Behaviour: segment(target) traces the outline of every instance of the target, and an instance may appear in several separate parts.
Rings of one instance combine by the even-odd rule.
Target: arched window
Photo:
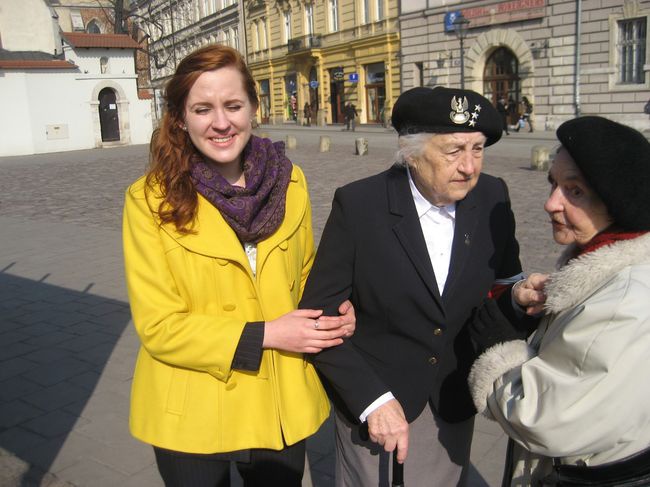
[[[98,22],[94,19],[87,24],[87,25],[86,29],[87,33],[96,34],[101,34],[101,29]]]

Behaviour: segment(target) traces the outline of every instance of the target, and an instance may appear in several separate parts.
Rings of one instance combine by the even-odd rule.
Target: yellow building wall
[[[360,21],[362,8],[362,0],[340,0],[338,7],[339,31],[330,32],[329,0],[317,0],[313,3],[314,21],[314,33],[311,40],[305,35],[305,4],[290,0],[279,2],[266,2],[259,0],[246,5],[246,25],[248,44],[248,64],[256,81],[269,79],[270,95],[270,115],[268,123],[302,123],[304,102],[317,97],[319,111],[313,118],[312,123],[329,124],[336,118],[331,101],[330,69],[342,68],[345,76],[343,84],[342,100],[354,103],[357,109],[360,123],[376,123],[383,120],[369,120],[369,110],[366,69],[366,65],[384,62],[385,120],[389,117],[390,111],[400,91],[399,34],[397,27],[397,0],[384,0],[385,18],[362,25]],[[256,49],[253,44],[255,25],[263,19],[267,22],[267,49]],[[291,39],[288,44],[284,38],[284,11],[291,11]],[[293,121],[289,109],[292,88],[296,93],[297,118]],[[317,90],[310,90],[309,84],[311,68],[315,69],[318,86]],[[295,76],[295,86],[291,88],[287,85],[287,76]],[[375,2],[371,0],[370,18],[375,19]],[[351,82],[348,76],[357,72],[359,82]]]

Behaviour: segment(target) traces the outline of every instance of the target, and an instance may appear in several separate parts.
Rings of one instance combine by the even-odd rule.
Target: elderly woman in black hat
[[[467,387],[467,375],[474,358],[465,326],[473,308],[479,305],[495,284],[513,284],[521,273],[515,225],[505,182],[482,172],[485,148],[501,139],[501,121],[495,108],[486,98],[471,90],[419,87],[404,92],[395,103],[391,120],[399,135],[397,164],[378,174],[338,189],[301,302],[302,307],[328,310],[348,297],[354,305],[357,319],[355,335],[338,347],[338,353],[321,352],[312,359],[329,386],[336,409],[337,467],[336,487],[386,485],[389,452],[394,451],[398,461],[404,463],[405,484],[413,487],[466,485],[475,410]]]
[[[549,172],[550,194],[544,206],[549,216],[555,241],[567,246],[561,257],[558,270],[549,276],[533,275],[514,287],[519,302],[529,302],[534,313],[545,294],[544,315],[529,341],[507,341],[511,325],[490,302],[477,311],[470,329],[473,340],[485,351],[474,364],[469,379],[476,408],[497,420],[510,437],[504,486],[572,485],[611,486],[650,486],[650,388],[645,380],[650,362],[650,143],[638,131],[601,117],[582,117],[563,123],[556,132],[561,144]]]

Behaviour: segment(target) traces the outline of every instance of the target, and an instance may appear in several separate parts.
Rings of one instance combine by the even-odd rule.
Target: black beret
[[[487,138],[486,146],[494,144],[502,137],[502,122],[499,114],[493,105],[484,97],[473,91],[469,90],[447,88],[439,86],[432,89],[424,87],[418,87],[408,90],[401,94],[395,103],[392,113],[392,124],[400,135],[413,134],[422,132],[437,133],[470,132],[483,132]]]
[[[623,229],[633,231],[650,230],[650,143],[640,132],[622,124],[597,116],[584,116],[564,122],[556,131],[557,137],[580,169],[587,181],[603,201],[616,224]]]

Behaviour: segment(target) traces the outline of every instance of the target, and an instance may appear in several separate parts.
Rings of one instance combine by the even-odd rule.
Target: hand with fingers
[[[546,300],[546,296],[544,292],[544,287],[549,277],[549,274],[532,273],[524,280],[518,282],[513,286],[512,293],[514,299],[517,304],[526,309],[526,314],[530,315],[534,315],[543,311],[543,307]]]
[[[385,451],[389,452],[396,451],[397,462],[401,464],[406,460],[408,452],[409,424],[406,420],[404,412],[399,402],[395,398],[387,402],[369,414],[367,419],[369,438],[374,442],[383,446]]]
[[[344,337],[351,337],[354,333],[356,326],[356,317],[354,308],[352,304],[349,300],[345,300],[338,308],[339,316],[320,316],[318,320],[319,323],[326,322],[331,322],[333,326],[338,326],[345,330]]]
[[[474,310],[468,326],[469,335],[476,352],[479,355],[489,348],[499,343],[525,338],[525,334],[514,326],[503,314],[499,308],[496,301],[492,299],[487,298]]]
[[[293,311],[265,323],[263,347],[299,353],[317,353],[324,349],[341,344],[349,329],[341,326],[341,318],[331,319],[322,316],[322,310],[301,309]]]

